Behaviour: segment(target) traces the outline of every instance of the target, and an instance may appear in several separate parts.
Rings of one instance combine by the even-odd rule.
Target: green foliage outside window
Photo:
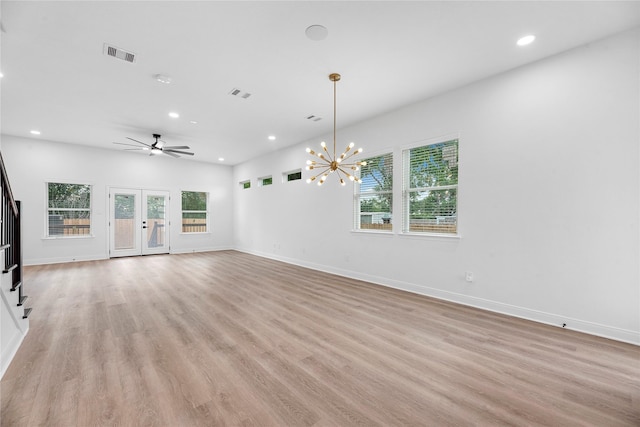
[[[182,191],[182,232],[207,232],[207,192],[202,192]]]
[[[91,186],[84,184],[47,183],[47,235],[63,237],[74,235],[89,235],[91,227]]]
[[[419,231],[443,233],[457,233],[457,197],[458,175],[458,139],[419,147],[408,150],[408,155],[405,159],[405,201],[408,210],[405,214],[405,231]]]
[[[392,152],[382,155],[365,159],[366,164],[361,167],[360,174],[361,183],[356,188],[357,207],[356,228],[360,229],[391,230],[393,187],[393,157]]]

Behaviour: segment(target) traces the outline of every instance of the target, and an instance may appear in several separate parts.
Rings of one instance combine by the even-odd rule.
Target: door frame
[[[108,187],[107,195],[108,203],[107,231],[108,235],[107,242],[109,258],[129,256],[136,256],[156,254],[165,254],[170,253],[170,192],[167,190],[158,190],[139,188],[115,187]],[[115,215],[114,206],[116,194],[128,194],[136,197],[134,219],[133,217],[134,231],[133,248],[121,250],[114,250],[115,236]],[[164,245],[153,248],[148,247],[148,242],[146,237],[149,220],[147,217],[147,196],[160,195],[166,197],[165,208],[164,239]]]

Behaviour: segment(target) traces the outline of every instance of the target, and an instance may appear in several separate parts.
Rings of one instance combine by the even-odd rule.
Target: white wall
[[[170,191],[171,199],[170,213],[172,225],[170,236],[171,253],[226,249],[233,247],[232,167],[215,165],[180,158],[152,157],[137,153],[95,148],[3,135],[2,150],[15,198],[22,201],[23,221],[23,250],[25,265],[108,258],[108,187],[118,187],[163,190]],[[45,239],[45,182],[87,183],[93,185],[92,204],[93,238]],[[182,234],[179,225],[181,221],[181,190],[209,192],[212,233],[192,234]]]
[[[280,183],[280,172],[305,166],[305,146],[318,147],[320,139],[234,167],[236,246],[243,251],[544,322],[640,344],[640,284],[639,260],[640,134],[639,35],[638,30],[594,43],[338,131],[339,146],[353,140],[364,147],[368,155],[394,150],[396,172],[400,171],[400,153],[403,145],[444,135],[460,135],[459,217],[461,239],[403,236],[400,232],[400,178],[396,173],[394,234],[352,233],[353,191],[350,184],[344,189],[330,179],[322,188],[304,183],[310,172],[303,172],[303,181]],[[256,188],[256,177],[273,174],[274,185]],[[241,190],[237,182],[251,178],[252,189]],[[474,273],[474,283],[464,281],[466,270]]]

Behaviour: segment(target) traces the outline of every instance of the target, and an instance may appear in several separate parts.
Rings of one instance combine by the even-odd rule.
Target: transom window
[[[265,186],[272,185],[273,181],[272,176],[265,176],[267,177],[262,177],[258,178],[259,186]]]
[[[359,175],[362,182],[355,185],[355,230],[392,230],[393,166],[393,156],[391,152],[382,155],[365,159],[366,165],[362,166]]]
[[[91,235],[91,185],[83,184],[55,183],[50,183],[47,183],[47,200],[46,233],[48,237],[65,237]]]
[[[288,182],[292,181],[301,180],[302,176],[301,168],[296,170],[283,173],[283,182]]]
[[[443,234],[457,234],[458,156],[458,139],[411,148],[403,151],[403,232]]]

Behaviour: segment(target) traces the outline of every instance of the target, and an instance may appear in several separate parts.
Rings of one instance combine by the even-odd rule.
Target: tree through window
[[[355,186],[355,228],[362,230],[392,230],[392,222],[393,174],[393,157],[392,153],[388,153],[382,155],[365,159],[366,165],[362,166],[360,172],[361,183]]]
[[[419,232],[443,234],[457,234],[458,149],[458,140],[451,140],[409,149],[403,151],[404,163],[404,174],[403,197],[404,206],[403,227],[403,232]]]
[[[91,186],[84,184],[52,183],[47,183],[47,213],[46,224],[47,236],[65,237],[91,234]]]
[[[187,233],[208,232],[208,220],[207,207],[208,193],[204,192],[182,191],[182,232]]]

